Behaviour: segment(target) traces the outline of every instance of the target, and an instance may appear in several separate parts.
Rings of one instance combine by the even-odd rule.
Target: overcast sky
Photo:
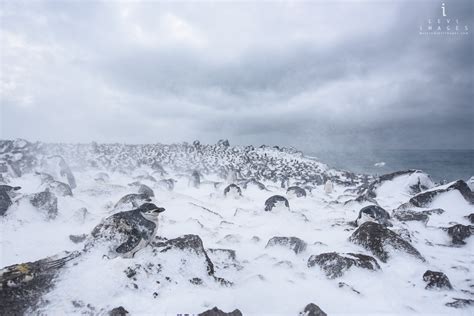
[[[58,2],[1,1],[1,29],[0,39],[1,51],[0,93],[1,101],[1,138],[22,138],[52,142],[115,142],[138,143],[189,141],[213,142],[225,137],[235,144],[271,144],[292,145],[309,152],[321,149],[374,148],[474,148],[474,36],[474,1],[445,1],[447,18],[458,19],[459,26],[469,25],[469,35],[419,35],[419,27],[427,25],[427,19],[442,17],[441,1],[336,1],[237,3],[181,3],[92,1]]]

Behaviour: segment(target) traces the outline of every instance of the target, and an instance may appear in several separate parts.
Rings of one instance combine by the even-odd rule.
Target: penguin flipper
[[[116,248],[116,252],[122,255],[123,255],[130,252],[136,248],[140,243],[142,239],[138,234],[130,234],[127,240],[119,246]]]

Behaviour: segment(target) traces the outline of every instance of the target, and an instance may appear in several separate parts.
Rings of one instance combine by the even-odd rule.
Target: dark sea
[[[414,169],[422,170],[430,175],[434,181],[439,182],[444,180],[451,181],[459,179],[467,180],[474,175],[474,150],[373,150],[375,151],[354,152],[333,152],[329,151],[310,153],[307,155],[314,157],[332,167],[355,172],[375,175],[379,175],[401,170]]]

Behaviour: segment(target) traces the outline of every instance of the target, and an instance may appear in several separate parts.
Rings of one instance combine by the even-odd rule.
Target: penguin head
[[[153,216],[158,216],[160,213],[165,211],[165,208],[159,207],[152,203],[143,203],[139,208],[139,210],[143,213],[141,214]]]

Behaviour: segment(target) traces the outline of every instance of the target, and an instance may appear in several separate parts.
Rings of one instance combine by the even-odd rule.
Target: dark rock
[[[424,288],[429,289],[435,288],[442,289],[452,289],[452,286],[448,278],[444,273],[428,270],[423,274],[423,280],[428,283],[426,287]]]
[[[305,189],[302,188],[297,186],[292,186],[288,188],[286,192],[288,194],[286,195],[291,194],[297,197],[306,197],[307,195]]]
[[[451,302],[444,304],[449,307],[458,308],[463,308],[469,306],[473,306],[474,304],[474,300],[470,299],[453,298],[454,300],[455,301]]]
[[[474,213],[472,213],[467,216],[466,217],[473,225],[474,223]]]
[[[125,316],[129,315],[129,313],[124,307],[120,306],[115,308],[114,308],[110,311],[109,311],[108,315],[111,316]]]
[[[224,196],[226,196],[232,191],[234,195],[241,196],[242,196],[242,191],[240,187],[234,184],[229,184],[224,190]]]
[[[229,313],[224,312],[216,307],[198,314],[198,316],[242,316],[242,314],[240,310],[236,309],[233,311]]]
[[[465,244],[464,240],[471,236],[474,232],[474,226],[458,224],[448,228],[447,231],[448,235],[452,237],[452,243],[455,244],[459,245],[463,245]]]
[[[392,224],[388,221],[390,220],[390,216],[388,212],[384,209],[379,206],[375,205],[370,205],[361,209],[359,212],[358,218],[356,219],[356,223],[359,227],[362,223],[368,220],[375,221],[385,226],[392,226]]]
[[[0,190],[0,216],[6,215],[5,214],[10,206],[12,205],[12,202],[10,197],[6,191],[2,190]]]
[[[428,206],[434,199],[434,198],[440,194],[454,190],[458,190],[463,197],[471,204],[474,204],[474,194],[463,180],[459,180],[446,188],[442,189],[436,189],[418,194],[410,199],[409,202],[412,205],[418,207],[424,207]]]
[[[304,251],[305,250],[307,246],[306,242],[296,237],[272,237],[268,242],[265,248],[273,247],[278,246],[282,246],[288,248],[292,250],[297,254]]]
[[[54,280],[64,265],[69,261],[79,256],[80,252],[66,253],[37,261],[13,265],[4,268],[0,270],[0,282],[1,286],[0,295],[0,315],[22,315],[29,311],[34,310],[43,295],[51,289],[54,285]]]
[[[128,194],[124,196],[115,204],[114,208],[116,209],[125,207],[130,208],[130,207],[137,208],[141,205],[146,202],[151,202],[151,200],[149,196],[145,194],[139,194],[131,193],[133,194]]]
[[[405,211],[401,210],[403,211],[396,211],[393,216],[398,220],[401,221],[420,221],[426,224],[428,222],[429,218],[428,214],[422,212],[418,212],[410,210]]]
[[[52,219],[56,217],[58,213],[57,198],[54,194],[48,190],[30,195],[29,199],[31,204],[38,209],[42,211],[45,211],[48,218]]]
[[[86,239],[88,235],[86,234],[83,234],[79,235],[69,235],[69,239],[73,242],[76,243],[80,243],[84,241],[86,240],[84,239]]]
[[[350,253],[344,254],[339,254],[335,252],[325,253],[317,255],[312,255],[308,260],[307,267],[313,267],[317,265],[323,270],[328,278],[334,278],[342,276],[345,272],[353,266],[362,268],[370,270],[376,270],[381,269],[376,259],[370,256],[359,254]]]
[[[418,258],[425,261],[419,252],[408,242],[392,231],[380,224],[373,222],[365,222],[350,236],[349,240],[354,243],[362,246],[373,253],[378,258],[383,262],[385,262],[390,258],[389,249],[391,248],[405,252]]]
[[[178,249],[191,252],[199,256],[204,256],[206,263],[206,267],[207,271],[210,276],[214,276],[215,271],[214,266],[203,246],[201,238],[197,235],[186,235],[165,241],[153,242],[152,245],[158,249],[160,253],[166,252],[172,249]]]
[[[327,316],[327,315],[323,310],[322,312],[321,308],[313,303],[310,303],[305,307],[303,311],[299,313],[299,316]]]
[[[272,196],[265,201],[265,211],[270,211],[274,208],[277,203],[284,203],[285,206],[289,208],[289,204],[288,200],[284,197],[280,195],[276,195]]]

